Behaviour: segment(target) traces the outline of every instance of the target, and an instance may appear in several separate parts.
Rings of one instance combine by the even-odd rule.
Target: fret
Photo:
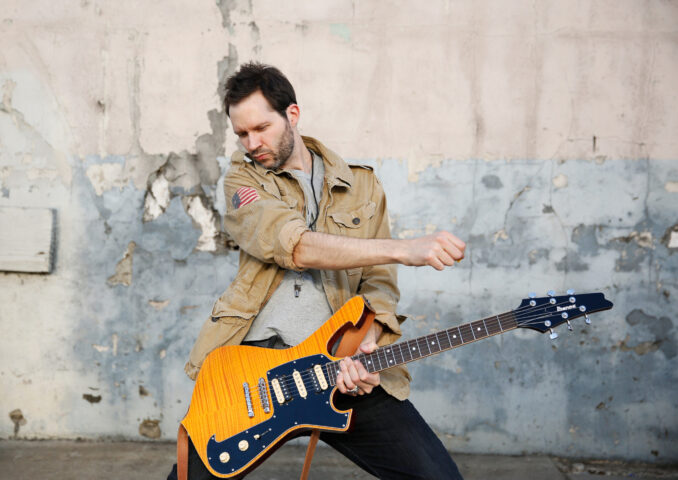
[[[472,342],[475,338],[473,334],[472,330],[468,323],[467,324],[461,325],[457,328],[459,329],[461,338],[463,343],[467,343]]]
[[[426,350],[422,350],[422,354],[427,356],[431,354],[431,352],[430,348],[426,339],[426,337],[420,337],[421,342],[423,342],[423,345],[426,346]]]
[[[440,331],[435,334],[436,337],[441,351],[449,349],[451,346],[448,339],[445,331]]]
[[[489,323],[490,329],[489,327],[490,333],[490,334],[494,334],[501,333],[501,332],[498,321],[493,318],[488,318],[486,324],[487,326]]]
[[[486,336],[490,336],[490,334],[487,328],[487,326],[485,322],[485,319],[482,319],[483,326],[485,330]]]
[[[366,356],[367,360],[367,364],[363,366],[367,367],[366,368],[370,373],[374,373],[377,369],[374,363],[374,353],[372,353]]]
[[[395,356],[391,347],[387,347],[385,351],[386,354],[389,354],[385,356],[387,361],[387,365],[390,367],[396,365],[396,361]],[[389,361],[388,356],[389,355],[392,357]]]
[[[426,337],[427,344],[429,348],[429,350],[431,354],[440,352],[441,349],[437,339],[437,336],[435,334],[431,334]]]
[[[498,325],[502,332],[503,332],[504,328],[503,330],[501,323],[501,320],[500,320],[498,315],[494,316],[496,317]]]
[[[450,329],[448,329],[446,330],[445,331],[451,349],[454,345],[450,336]]]
[[[480,321],[476,321],[471,323],[471,327],[474,335],[474,339],[477,340],[485,337],[486,335],[483,334],[481,323]]]
[[[453,333],[453,338],[455,341],[455,346],[458,346],[464,343],[463,338],[461,334],[461,329],[460,331],[459,327],[454,328],[455,331],[456,329],[456,333]]]
[[[421,356],[419,349],[417,340],[415,338],[414,340],[408,341],[408,352],[411,354],[412,360],[419,359]]]
[[[397,344],[393,345],[393,348],[397,348],[397,350],[400,356],[400,360],[401,359],[399,363],[402,364],[406,363],[406,362],[404,354],[403,347],[402,343]]]

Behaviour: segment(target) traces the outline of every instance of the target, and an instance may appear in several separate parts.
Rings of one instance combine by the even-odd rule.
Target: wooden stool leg
[[[314,451],[318,441],[320,432],[319,430],[313,430],[311,434],[305,458],[302,472],[300,480],[307,480],[310,469],[311,462],[314,454]]]

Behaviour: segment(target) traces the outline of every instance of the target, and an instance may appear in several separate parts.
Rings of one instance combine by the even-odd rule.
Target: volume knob
[[[238,444],[239,449],[242,451],[246,451],[249,447],[249,443],[245,440],[241,440]]]
[[[222,463],[226,463],[230,460],[230,456],[229,453],[225,452],[223,452],[219,455],[219,459]]]

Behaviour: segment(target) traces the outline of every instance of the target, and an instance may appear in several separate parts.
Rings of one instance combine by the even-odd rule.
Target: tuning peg
[[[591,321],[588,315],[589,314],[585,314],[585,323],[588,325],[592,324],[591,323]]]
[[[573,328],[569,320],[567,320],[567,324],[568,328],[569,331],[573,331]]]
[[[554,340],[558,338],[558,334],[554,331],[552,330],[554,329],[549,329],[551,333],[550,334],[549,336],[551,340]]]
[[[532,299],[537,297],[535,292],[530,292],[528,295],[528,297]]]
[[[575,290],[573,289],[568,289],[567,292],[568,295],[573,295],[575,292]]]
[[[556,292],[553,290],[549,290],[547,293],[547,295],[551,297],[555,296]]]

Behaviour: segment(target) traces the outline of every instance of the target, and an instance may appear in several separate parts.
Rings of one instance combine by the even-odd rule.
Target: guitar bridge
[[[249,386],[247,382],[244,382],[243,385],[244,392],[246,403],[249,418],[253,418],[254,417],[254,413],[252,404],[250,391]]]
[[[266,385],[264,378],[260,378],[258,385],[260,401],[263,409],[265,413],[270,413],[270,407]]]

